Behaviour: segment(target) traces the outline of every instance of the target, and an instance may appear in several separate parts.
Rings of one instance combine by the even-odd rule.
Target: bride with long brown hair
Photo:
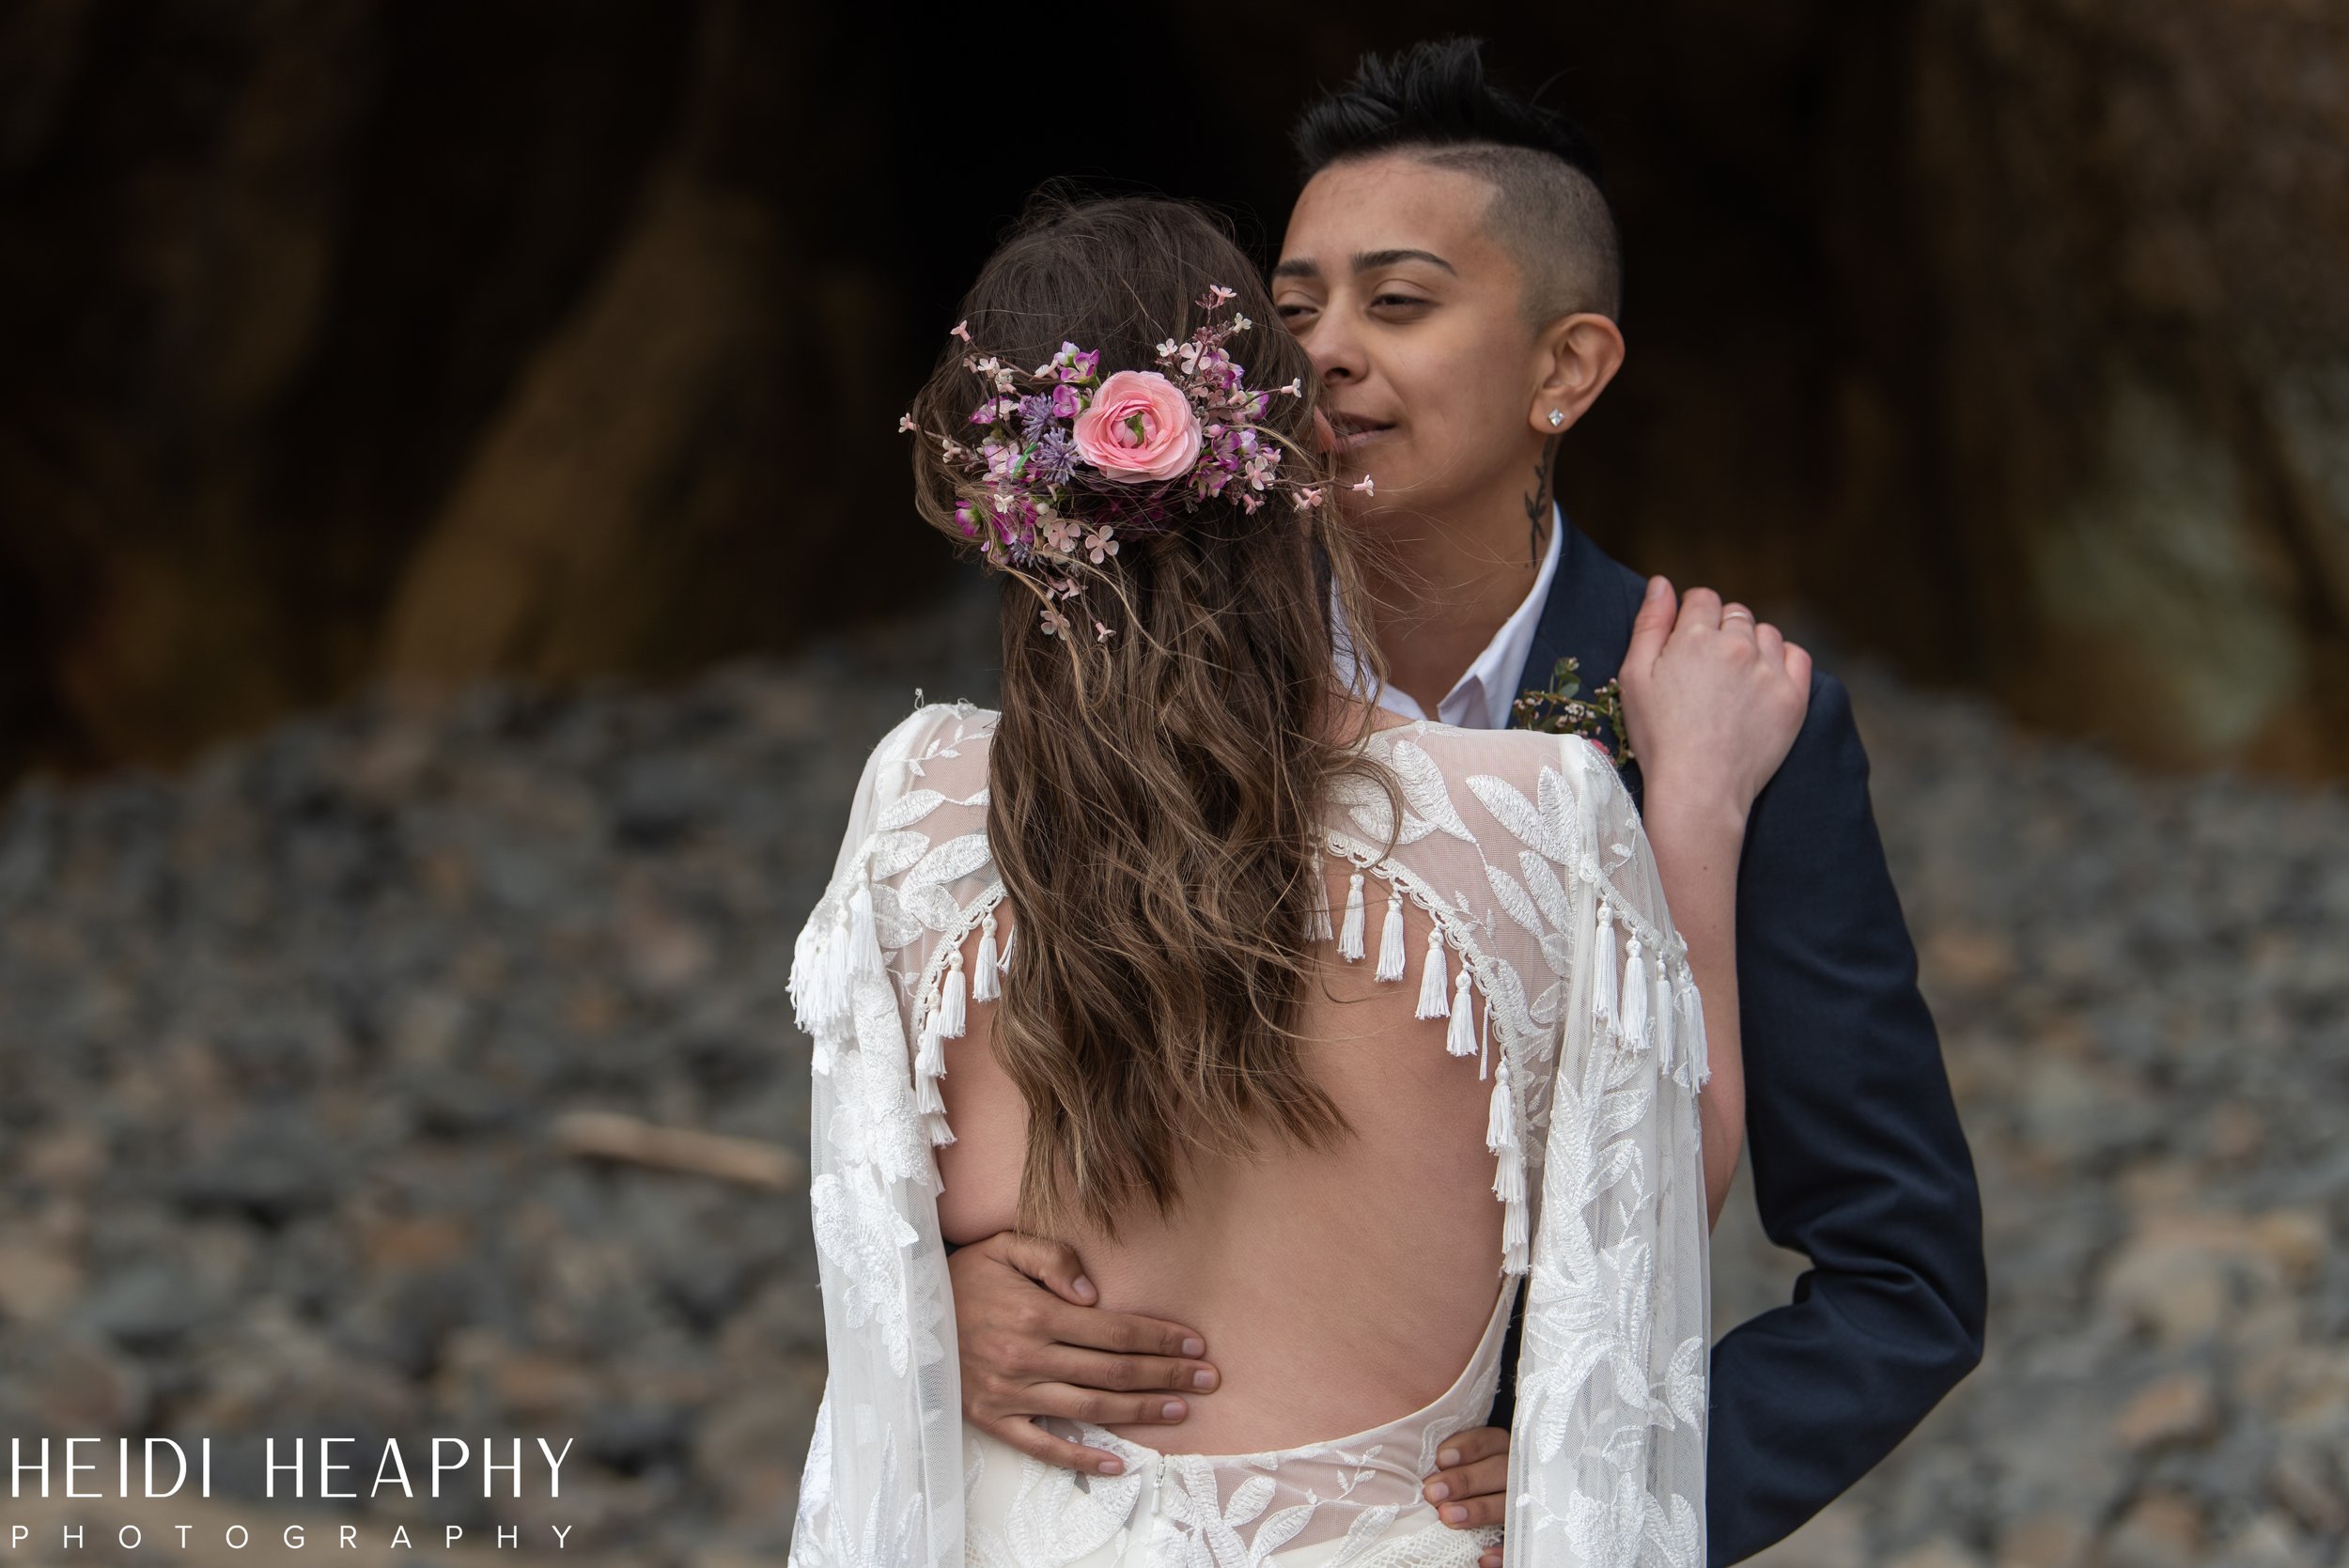
[[[1038,208],[989,260],[909,415],[922,517],[1003,576],[1002,709],[926,706],[884,737],[864,768],[834,874],[798,944],[791,990],[813,1048],[812,1195],[831,1370],[802,1481],[793,1564],[1470,1564],[1501,1532],[1447,1529],[1419,1488],[1441,1444],[1490,1409],[1511,1306],[1528,1292],[1506,1494],[1511,1562],[1703,1563],[1709,1213],[1700,1111],[1710,1048],[1700,999],[1732,955],[1690,953],[1673,928],[1655,855],[1610,754],[1582,737],[1398,722],[1340,675],[1331,626],[1372,626],[1332,493],[1308,358],[1278,327],[1252,266],[1215,222],[1184,203],[1127,199]],[[1012,1229],[1074,1243],[1104,1306],[1175,1315],[1217,1343],[1221,1387],[1184,1430],[1205,1452],[1158,1452],[1143,1422],[1060,1421],[1061,1435],[1113,1456],[1089,1472],[1050,1467],[963,1420],[945,1245]],[[1702,643],[1680,647],[1675,703],[1754,709],[1751,660],[1706,665]],[[1721,747],[1785,751],[1793,724],[1716,724]],[[1674,896],[1728,900],[1735,863],[1691,866]]]

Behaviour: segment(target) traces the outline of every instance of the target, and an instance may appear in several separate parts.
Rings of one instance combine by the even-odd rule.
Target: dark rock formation
[[[381,677],[677,675],[733,652],[779,649],[946,569],[908,519],[894,417],[990,238],[1037,180],[1062,173],[1226,201],[1268,251],[1291,193],[1285,122],[1310,90],[1431,24],[1423,8],[1381,5],[1257,16],[1196,7],[1154,30],[914,25],[888,8],[790,8],[712,0],[552,10],[521,3],[223,7],[25,0],[0,17],[0,770],[166,758]],[[1567,447],[1564,491],[1578,520],[1641,566],[1724,584],[1770,613],[1797,608],[1926,676],[1990,689],[2039,723],[2107,737],[2146,756],[2335,771],[2349,751],[2349,14],[2337,5],[2092,0],[1676,0],[1641,8],[1447,12],[1444,24],[1488,32],[1503,77],[1569,106],[1595,129],[1627,230],[1629,367]],[[1108,106],[1156,94],[1164,111],[1104,118]]]

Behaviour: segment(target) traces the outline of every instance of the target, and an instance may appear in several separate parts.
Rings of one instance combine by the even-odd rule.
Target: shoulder
[[[1554,818],[1562,811],[1594,820],[1616,820],[1633,811],[1628,792],[1609,753],[1585,737],[1522,730],[1474,730],[1422,721],[1380,732],[1374,741],[1370,755],[1392,766],[1404,786],[1407,807],[1412,807],[1439,786],[1449,796],[1472,798],[1506,825],[1519,822],[1511,801],[1518,800],[1549,821],[1551,831],[1565,826]]]
[[[983,782],[988,751],[1000,715],[996,710],[965,702],[926,704],[891,727],[870,750],[859,795],[884,800],[917,787],[940,771],[958,778],[974,770]]]
[[[890,729],[874,747],[874,755],[900,759],[942,746],[968,742],[983,746],[991,736],[1001,716],[999,711],[966,702],[930,703],[919,706]]]
[[[1758,808],[1768,799],[1784,806],[1798,799],[1830,799],[1856,793],[1865,799],[1870,768],[1848,689],[1839,677],[1814,667],[1803,724],[1780,768],[1756,802]]]
[[[1470,729],[1423,720],[1379,732],[1375,747],[1407,755],[1415,751],[1436,761],[1447,773],[1488,775],[1529,781],[1544,771],[1566,768],[1579,773],[1595,762],[1613,774],[1610,758],[1602,747],[1580,736],[1517,729],[1496,730]]]

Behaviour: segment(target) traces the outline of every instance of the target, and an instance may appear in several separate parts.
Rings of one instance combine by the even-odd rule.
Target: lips
[[[1392,424],[1359,415],[1331,411],[1328,415],[1340,453],[1350,453],[1375,442],[1394,428]]]

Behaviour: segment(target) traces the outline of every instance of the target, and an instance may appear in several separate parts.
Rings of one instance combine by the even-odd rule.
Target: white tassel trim
[[[1503,1270],[1506,1274],[1523,1275],[1528,1272],[1529,1261],[1527,1204],[1523,1201],[1504,1203]]]
[[[925,1114],[925,1129],[928,1143],[934,1147],[946,1145],[957,1141],[956,1136],[951,1129],[946,1115],[941,1110]]]
[[[786,988],[793,1003],[796,1024],[804,1032],[812,1032],[814,1025],[812,1011],[817,971],[823,960],[826,943],[817,920],[810,919],[802,927],[795,941],[794,958]]]
[[[1593,988],[1593,1022],[1603,1034],[1615,1024],[1618,1005],[1617,991],[1618,982],[1611,909],[1602,902],[1598,915],[1594,959],[1595,983]]]
[[[1522,1274],[1528,1267],[1529,1223],[1524,1158],[1517,1129],[1513,1075],[1505,1050],[1496,1069],[1487,1126],[1486,1146],[1496,1157],[1496,1174],[1492,1191],[1504,1202],[1503,1271]]]
[[[1325,862],[1317,850],[1314,860],[1310,939],[1316,941],[1332,940],[1333,929],[1326,878]]]
[[[1479,1044],[1479,1080],[1483,1080],[1486,1076],[1489,1052],[1492,1007],[1489,997],[1484,1002],[1481,1012],[1481,1027]]]
[[[1377,981],[1399,982],[1405,978],[1406,966],[1403,896],[1400,886],[1392,888],[1382,929],[1379,956],[1375,977]]]
[[[1496,1176],[1492,1189],[1495,1195],[1513,1206],[1521,1205],[1526,1198],[1525,1164],[1521,1152],[1513,1146],[1498,1152]]]
[[[1366,925],[1363,874],[1358,871],[1351,875],[1338,947],[1341,956],[1349,961],[1359,961],[1365,956],[1364,938]]]
[[[1516,1147],[1513,1103],[1511,1097],[1512,1079],[1505,1054],[1493,1079],[1493,1087],[1489,1101],[1486,1145],[1490,1153],[1501,1153]]]
[[[846,1021],[850,1016],[847,966],[851,917],[846,900],[836,905],[833,918],[820,943],[816,972],[813,1017],[816,1027]]]
[[[1455,993],[1452,1001],[1446,1043],[1447,1053],[1456,1058],[1475,1054],[1477,1048],[1474,1025],[1474,1007],[1470,990],[1472,976],[1465,961],[1456,978]]]
[[[1645,1048],[1650,1000],[1649,989],[1642,962],[1642,945],[1635,931],[1628,941],[1621,992],[1621,1028],[1626,1048],[1635,1052]]]
[[[853,987],[857,979],[886,974],[885,963],[879,948],[869,883],[860,882],[849,898],[835,905],[830,921],[811,920],[795,941],[794,960],[788,986],[798,1027],[814,1037],[849,1022],[853,1017]],[[818,1042],[813,1064],[817,1073],[830,1071],[830,1052]]]
[[[849,900],[850,922],[848,956],[847,970],[851,978],[884,975],[886,967],[880,952],[870,881],[860,881]]]
[[[1693,1091],[1702,1088],[1709,1079],[1709,1065],[1704,1040],[1703,1004],[1700,991],[1684,964],[1678,993],[1678,999],[1686,1027],[1684,1032],[1681,1070],[1675,1077],[1683,1086]]]
[[[924,1113],[943,1112],[945,1109],[938,1080],[943,1074],[941,1036],[941,1018],[934,1012],[924,1025],[916,1065],[916,1109]]]
[[[998,950],[998,927],[995,914],[990,910],[983,919],[981,940],[975,955],[975,970],[972,977],[971,997],[972,1001],[988,1001],[999,1000],[1001,961]]]
[[[817,1025],[845,1022],[851,1017],[848,955],[851,931],[851,916],[847,901],[838,905],[832,929],[827,933],[819,958],[815,1015]]]
[[[1659,958],[1652,983],[1652,1022],[1658,1059],[1657,1067],[1659,1072],[1671,1074],[1674,1068],[1675,1034],[1670,967],[1668,961]]]
[[[945,1037],[961,1038],[967,1033],[967,1013],[965,971],[959,948],[949,952],[948,967],[939,1008],[941,1018],[941,1033]],[[942,1062],[938,1070],[943,1072]]]
[[[1446,1018],[1450,1014],[1447,963],[1440,926],[1430,928],[1415,1017],[1421,1019]]]

